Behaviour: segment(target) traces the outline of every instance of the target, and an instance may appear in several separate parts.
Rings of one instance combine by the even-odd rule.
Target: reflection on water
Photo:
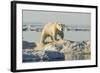
[[[91,59],[91,54],[89,53],[78,53],[72,52],[74,53],[65,54],[65,60],[86,60]]]

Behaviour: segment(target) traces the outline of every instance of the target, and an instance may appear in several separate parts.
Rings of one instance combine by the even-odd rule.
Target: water
[[[70,40],[77,41],[90,40],[90,31],[65,31],[64,34],[64,39]],[[31,31],[23,31],[23,39],[24,41],[35,42],[39,42],[41,36],[41,32]]]
[[[39,42],[41,34],[41,32],[29,31],[24,31],[23,34],[23,39],[24,41],[33,42]]]

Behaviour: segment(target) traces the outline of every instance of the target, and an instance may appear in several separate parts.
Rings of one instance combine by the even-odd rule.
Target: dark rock
[[[52,51],[46,51],[45,53],[48,59],[48,61],[60,61],[65,60],[65,57],[63,53]]]
[[[65,57],[63,53],[53,51],[49,51],[41,52],[42,51],[34,52],[27,52],[23,51],[23,62],[35,62],[48,61],[60,61],[65,60]]]
[[[23,28],[23,31],[27,31],[28,29],[27,28]]]
[[[23,57],[23,62],[39,62],[41,60],[39,56],[37,55],[29,54],[25,54],[24,52]]]
[[[31,49],[37,46],[36,43],[32,42],[23,41],[23,49]]]

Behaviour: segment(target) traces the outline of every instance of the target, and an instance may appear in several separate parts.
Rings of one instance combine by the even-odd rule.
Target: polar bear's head
[[[64,24],[57,24],[57,28],[59,31],[63,31],[65,26]]]

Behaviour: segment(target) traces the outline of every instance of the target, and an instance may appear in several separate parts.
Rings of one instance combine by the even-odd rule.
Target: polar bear
[[[52,42],[55,42],[57,40],[57,36],[60,36],[61,39],[65,38],[64,37],[64,31],[63,33],[64,29],[64,24],[56,23],[49,23],[45,25],[42,31],[41,36],[40,43],[45,44],[49,43],[45,40],[48,38],[51,38]]]

